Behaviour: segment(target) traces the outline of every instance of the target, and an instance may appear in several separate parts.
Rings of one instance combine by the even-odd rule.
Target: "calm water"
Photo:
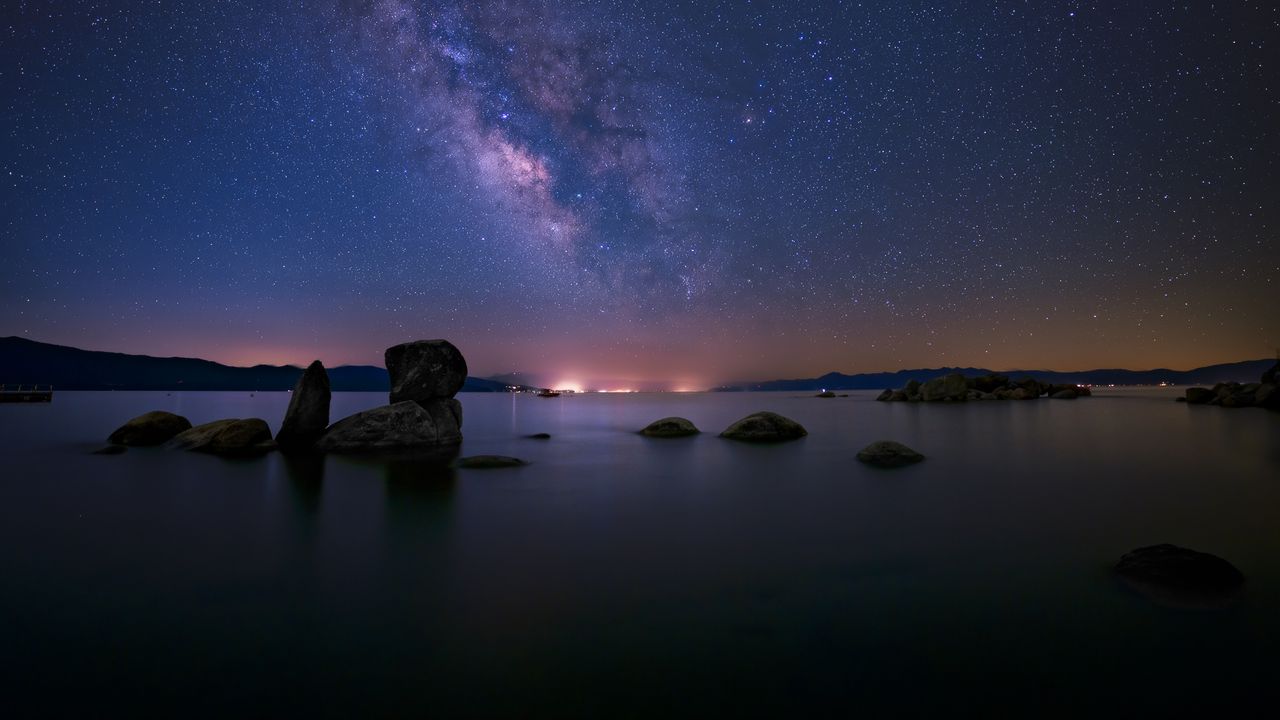
[[[593,395],[557,399],[465,393],[464,453],[510,453],[532,462],[519,470],[443,472],[341,459],[290,464],[278,454],[246,462],[147,448],[112,457],[88,455],[117,424],[148,409],[171,409],[198,423],[224,417],[262,416],[276,429],[289,396],[270,393],[60,393],[52,406],[0,406],[4,466],[0,489],[0,666],[5,704],[31,714],[96,716],[160,712],[176,716],[652,716],[997,714],[1166,713],[1273,700],[1280,671],[1280,413],[1175,405],[1175,391],[1111,391],[1092,399],[932,406],[875,403],[871,392],[828,401],[797,394]],[[1107,570],[1129,548],[1169,541],[1225,556],[1249,577],[1242,601],[1226,611],[1192,611],[1163,608],[1118,586]],[[758,409],[774,409],[807,425],[809,438],[781,446],[750,447],[714,437],[729,422]],[[856,450],[876,439],[898,439],[929,455],[923,465],[878,472],[854,461]],[[648,440],[632,431],[672,413],[689,417],[709,434],[689,440]],[[385,402],[383,395],[350,393],[334,397],[334,418]],[[522,439],[533,432],[550,432],[550,442]]]

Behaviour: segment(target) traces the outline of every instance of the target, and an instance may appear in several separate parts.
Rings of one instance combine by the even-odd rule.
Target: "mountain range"
[[[263,365],[235,367],[201,359],[174,357],[165,358],[88,350],[39,342],[12,336],[0,339],[0,382],[7,384],[46,384],[65,390],[245,390],[278,391],[291,389],[303,372],[300,367]],[[347,365],[327,369],[333,391],[367,391],[388,392],[390,385],[388,373],[384,367]],[[468,376],[463,387],[463,392],[498,392],[507,390],[504,383]]]
[[[1163,383],[1175,385],[1212,385],[1218,382],[1256,382],[1258,377],[1277,361],[1270,358],[1213,365],[1182,371],[1163,368],[1147,370],[1099,369],[1076,371],[1029,370],[1002,370],[997,372],[1012,378],[1031,377],[1040,381],[1053,384],[1128,385],[1157,385]],[[717,391],[790,391],[831,390],[879,390],[900,388],[911,380],[923,381],[951,373],[960,373],[967,376],[987,375],[997,371],[983,368],[963,367],[942,367],[940,368],[904,370],[895,372],[864,373],[851,375],[834,372],[813,378],[734,383],[713,389]]]
[[[236,367],[201,359],[175,357],[165,358],[81,349],[12,337],[0,338],[0,382],[7,384],[40,384],[68,390],[290,390],[303,372],[300,367],[263,365]],[[1154,385],[1162,383],[1182,385],[1211,385],[1218,382],[1253,382],[1276,360],[1260,359],[1178,371],[1164,368],[1148,370],[1100,369],[1078,371],[1004,370],[999,372],[1014,378],[1029,376],[1046,383],[1075,383],[1099,385]],[[853,390],[899,388],[911,380],[923,381],[956,371],[969,376],[993,373],[991,369],[945,367],[873,373],[849,374],[834,372],[813,378],[739,382],[717,387],[714,391],[778,391]],[[389,391],[389,377],[384,367],[349,365],[327,368],[333,391]],[[502,392],[513,384],[530,391],[543,386],[530,381],[534,376],[511,374],[491,378],[467,377],[463,392]],[[636,390],[662,389],[660,385],[645,386]]]

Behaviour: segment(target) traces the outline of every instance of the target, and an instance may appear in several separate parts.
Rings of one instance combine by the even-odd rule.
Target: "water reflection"
[[[326,459],[324,454],[315,452],[305,452],[303,453],[280,453],[282,458],[294,499],[300,508],[309,514],[317,514],[320,508]]]

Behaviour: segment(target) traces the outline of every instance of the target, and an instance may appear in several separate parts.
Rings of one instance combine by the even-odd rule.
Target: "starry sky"
[[[580,2],[404,0],[281,2],[7,2],[0,32],[0,110],[3,114],[0,333],[95,349],[204,357],[234,364],[305,362],[380,364],[383,347],[412,338],[448,337],[464,351],[475,375],[525,371],[566,383],[648,382],[682,390],[726,381],[955,365],[1007,368],[1176,367],[1267,357],[1280,345],[1280,179],[1280,12],[1269,2]]]

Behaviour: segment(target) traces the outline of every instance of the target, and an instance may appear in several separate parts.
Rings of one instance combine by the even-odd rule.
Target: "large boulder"
[[[720,437],[749,442],[778,442],[797,439],[807,435],[805,428],[795,421],[772,412],[762,411],[745,417],[734,423],[721,433]]]
[[[1187,390],[1187,405],[1202,405],[1216,397],[1211,390],[1206,387],[1189,387]]]
[[[952,373],[945,376],[929,380],[922,386],[921,394],[923,401],[966,400],[968,391],[968,383],[964,375],[957,373]]]
[[[918,463],[926,458],[922,454],[900,443],[893,441],[878,441],[869,445],[857,454],[857,459],[863,463],[882,468],[893,468]]]
[[[385,452],[428,448],[459,443],[461,437],[450,405],[443,399],[426,405],[410,401],[403,401],[357,413],[333,424],[315,445],[318,449],[330,452],[345,453]]]
[[[318,359],[308,366],[294,387],[286,413],[276,440],[282,449],[304,449],[312,447],[328,428],[331,397],[330,382],[323,364]]]
[[[166,448],[203,452],[226,456],[249,456],[263,454],[272,450],[275,446],[267,423],[261,419],[251,418],[247,419],[225,419],[214,421],[193,427],[177,435],[168,442]]]
[[[699,430],[690,420],[680,417],[667,417],[655,421],[639,431],[642,436],[657,438],[674,438],[685,437],[699,434]]]
[[[463,387],[468,371],[466,361],[458,349],[446,340],[437,339],[410,342],[388,348],[384,356],[391,383],[390,403],[394,405],[403,401],[413,401],[423,403],[433,400],[451,398]]]
[[[180,433],[191,428],[191,423],[184,417],[165,411],[151,411],[130,420],[113,432],[108,439],[109,443],[128,446],[150,446],[161,445]]]
[[[976,389],[985,393],[993,393],[998,389],[1005,387],[1009,382],[1009,378],[1003,374],[995,373],[976,377],[968,379],[971,388]]]
[[[1115,572],[1130,585],[1157,600],[1186,605],[1212,605],[1232,599],[1239,591],[1244,582],[1244,575],[1228,561],[1213,555],[1168,544],[1161,544],[1137,549],[1124,555],[1115,567]]]

